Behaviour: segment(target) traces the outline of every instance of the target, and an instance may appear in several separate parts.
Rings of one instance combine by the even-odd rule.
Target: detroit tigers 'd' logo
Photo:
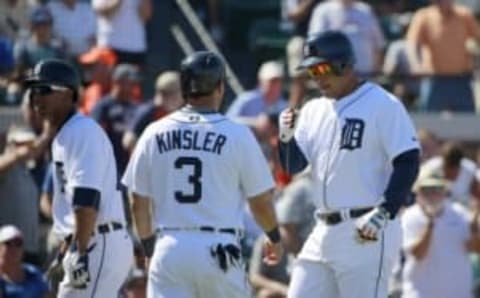
[[[354,150],[360,148],[361,148],[365,123],[362,119],[352,118],[346,118],[344,126],[342,128],[341,138],[340,145],[340,149]]]

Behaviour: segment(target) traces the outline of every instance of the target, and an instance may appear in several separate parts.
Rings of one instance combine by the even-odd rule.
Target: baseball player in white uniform
[[[71,66],[59,60],[43,60],[36,65],[32,74],[26,81],[26,85],[30,90],[34,107],[43,119],[50,122],[57,132],[52,144],[52,161],[54,165],[53,231],[65,239],[58,261],[62,260],[65,276],[59,287],[58,297],[102,297],[117,297],[119,289],[126,278],[133,261],[133,250],[131,240],[125,228],[125,218],[120,193],[117,187],[116,168],[111,144],[103,130],[94,121],[75,112],[75,102],[78,95],[77,91],[80,81],[78,75]]]
[[[223,98],[225,71],[223,59],[212,52],[202,51],[188,56],[181,64],[182,91],[188,104],[178,111],[150,125],[141,136],[122,180],[131,194],[134,223],[147,255],[151,256],[147,294],[149,298],[170,297],[181,298],[198,297],[251,297],[240,250],[239,239],[242,233],[242,211],[245,197],[257,222],[266,233],[267,264],[275,264],[281,257],[282,251],[280,235],[272,202],[273,179],[264,156],[249,127],[234,123],[217,112]],[[151,222],[150,209],[153,214],[153,221],[158,234],[156,242]]]
[[[418,172],[419,156],[419,146],[412,123],[401,102],[376,84],[359,81],[353,70],[355,59],[350,42],[346,36],[338,31],[327,31],[308,37],[305,47],[305,57],[301,65],[316,82],[323,93],[323,97],[309,101],[298,114],[294,109],[288,109],[280,114],[280,157],[282,164],[289,173],[297,173],[311,164],[317,223],[298,256],[298,261],[293,271],[288,296],[297,297],[387,298],[387,282],[393,262],[399,252],[401,241],[400,225],[395,216],[408,195]]]

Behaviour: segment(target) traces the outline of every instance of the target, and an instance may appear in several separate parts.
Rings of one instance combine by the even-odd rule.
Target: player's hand
[[[286,109],[280,113],[279,118],[279,139],[283,142],[289,142],[293,136],[295,131],[295,128],[297,123],[299,111],[292,108],[288,108]]]
[[[358,219],[356,223],[356,233],[358,242],[372,241],[376,241],[378,238],[378,234],[384,229],[388,222],[390,215],[383,207],[377,207],[372,210]]]
[[[89,260],[88,253],[94,249],[95,243],[84,253],[79,253],[78,249],[72,248],[66,255],[63,261],[63,265],[65,273],[70,284],[73,288],[82,289],[86,288],[90,280],[89,264]]]
[[[284,251],[283,246],[281,242],[276,243],[272,243],[268,238],[266,238],[264,244],[264,255],[263,262],[269,266],[273,266],[278,264],[282,258]]]

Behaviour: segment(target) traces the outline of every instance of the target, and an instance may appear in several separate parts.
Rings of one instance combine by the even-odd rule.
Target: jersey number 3
[[[175,160],[174,165],[175,169],[182,169],[187,166],[192,168],[192,174],[188,176],[188,181],[193,187],[193,192],[189,193],[185,193],[182,191],[177,190],[174,194],[176,200],[180,203],[196,203],[201,200],[202,192],[202,186],[201,182],[202,172],[202,163],[200,159],[196,157],[180,157]]]

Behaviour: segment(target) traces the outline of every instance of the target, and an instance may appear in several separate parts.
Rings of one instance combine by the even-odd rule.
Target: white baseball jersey
[[[295,134],[295,138],[299,147],[312,167],[314,200],[319,212],[334,211],[344,208],[353,208],[379,205],[392,171],[391,161],[399,154],[412,149],[419,148],[415,130],[411,120],[401,102],[392,95],[379,86],[373,83],[365,82],[352,93],[337,101],[325,98],[313,99],[302,108]]]
[[[52,161],[54,165],[53,177],[54,181],[53,215],[54,223],[53,229],[55,233],[63,237],[74,231],[74,215],[72,205],[73,194],[74,188],[79,187],[91,188],[99,191],[101,195],[96,225],[114,221],[124,224],[125,219],[121,196],[117,187],[118,183],[116,167],[111,143],[101,127],[93,120],[80,114],[75,114],[66,121],[57,134],[52,143]]]
[[[463,158],[460,163],[460,167],[458,175],[456,179],[449,184],[449,196],[451,199],[464,205],[468,205],[471,197],[471,186],[475,179],[479,179],[476,176],[477,167],[474,161],[466,158]],[[436,156],[426,161],[422,166],[423,167],[434,173],[443,174],[443,160],[440,156]]]
[[[274,184],[269,168],[256,140],[248,127],[234,123],[219,113],[200,113],[184,108],[150,125],[141,136],[132,155],[122,181],[132,192],[153,199],[154,211],[154,220],[157,228],[167,227],[186,228],[204,226],[212,226],[218,228],[242,228],[242,210],[244,203],[243,199],[254,196],[273,188]]]

